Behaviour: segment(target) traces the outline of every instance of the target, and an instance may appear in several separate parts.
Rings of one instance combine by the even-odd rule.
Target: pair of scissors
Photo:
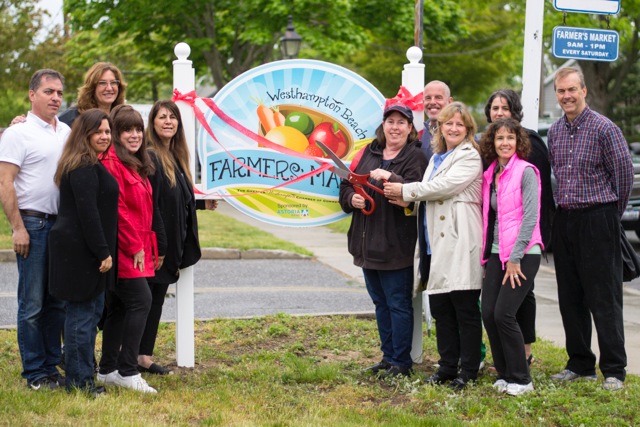
[[[369,182],[370,174],[356,174],[351,171],[332,150],[320,141],[316,141],[316,145],[322,149],[336,165],[329,168],[332,172],[351,183],[357,193],[370,203],[370,207],[367,211],[366,206],[360,210],[366,215],[370,215],[375,209],[375,204],[374,200],[365,190],[362,186],[365,186],[372,189],[380,194],[384,195],[384,191],[380,188],[374,185]],[[318,163],[322,163],[320,160]]]

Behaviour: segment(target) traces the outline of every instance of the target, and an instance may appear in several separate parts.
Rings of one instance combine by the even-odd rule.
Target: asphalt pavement
[[[217,212],[255,226],[280,238],[307,248],[314,253],[314,257],[305,257],[281,251],[268,251],[258,250],[244,251],[210,248],[203,251],[203,259],[195,267],[195,315],[197,319],[228,318],[243,318],[284,312],[292,315],[355,314],[373,315],[373,306],[365,288],[361,269],[352,265],[352,258],[347,250],[346,236],[324,227],[294,228],[271,225],[252,219],[222,201]],[[558,308],[553,256],[543,262],[536,277],[537,319],[538,336],[551,340],[560,346],[564,346],[564,333]],[[640,375],[640,311],[640,279],[630,283],[625,283],[624,306],[626,346],[629,372]],[[6,251],[0,255],[0,277],[0,328],[15,328],[17,275],[13,254]],[[175,321],[175,288],[171,285],[162,320]],[[640,240],[630,232],[629,237],[639,250]],[[597,335],[594,328],[592,349],[597,352]]]

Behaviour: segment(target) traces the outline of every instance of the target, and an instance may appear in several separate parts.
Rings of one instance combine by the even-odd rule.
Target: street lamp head
[[[292,59],[298,56],[302,42],[302,38],[295,30],[293,24],[293,20],[292,15],[289,15],[287,28],[284,35],[280,40],[280,48],[284,58]]]

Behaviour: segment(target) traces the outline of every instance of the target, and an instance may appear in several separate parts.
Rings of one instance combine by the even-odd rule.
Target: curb
[[[252,249],[247,250],[220,248],[201,248],[202,254],[201,259],[214,260],[235,260],[240,259],[253,260],[262,259],[285,260],[305,260],[314,259],[314,257],[299,254],[282,250]],[[0,251],[0,262],[16,262],[15,251],[6,249]]]

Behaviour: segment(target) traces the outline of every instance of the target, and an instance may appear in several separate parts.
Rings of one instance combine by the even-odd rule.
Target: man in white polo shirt
[[[55,221],[58,210],[59,191],[53,179],[62,148],[70,132],[70,128],[55,117],[62,103],[64,77],[58,72],[49,68],[34,72],[29,87],[29,98],[32,106],[25,122],[16,124],[5,130],[0,141],[0,201],[13,230],[12,237],[19,275],[17,332],[19,349],[23,366],[22,376],[27,380],[27,386],[33,390],[57,388],[64,380],[56,368],[61,356],[61,332],[64,322],[64,304],[48,294],[48,233]]]

